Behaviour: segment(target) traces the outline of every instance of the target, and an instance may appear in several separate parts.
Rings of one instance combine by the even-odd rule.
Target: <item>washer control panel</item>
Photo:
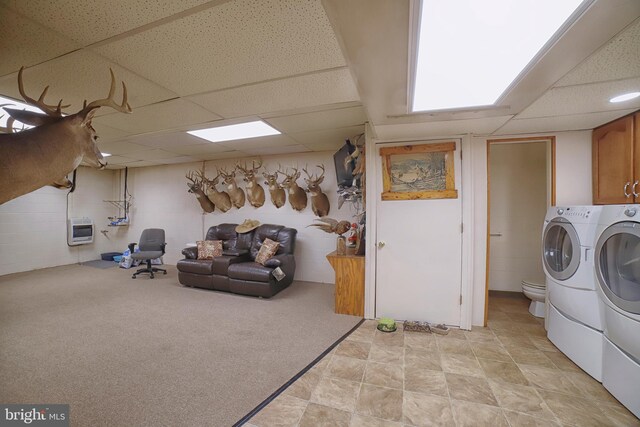
[[[571,207],[565,208],[557,207],[557,215],[572,218],[584,218],[586,219],[590,217],[591,211],[589,207]]]

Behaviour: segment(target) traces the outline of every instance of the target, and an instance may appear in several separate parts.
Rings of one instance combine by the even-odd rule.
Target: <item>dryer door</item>
[[[563,281],[573,276],[579,267],[580,259],[580,244],[577,233],[569,221],[563,218],[553,218],[547,225],[543,234],[543,263],[548,274],[553,278],[559,281]]]
[[[640,223],[628,221],[614,224],[609,227],[602,233],[597,242],[595,256],[596,275],[601,289],[611,302],[623,310],[636,314],[640,314]]]

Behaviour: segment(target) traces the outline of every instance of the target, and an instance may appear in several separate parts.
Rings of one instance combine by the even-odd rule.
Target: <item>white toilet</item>
[[[522,288],[524,295],[532,301],[529,308],[529,312],[536,317],[545,318],[545,312],[546,284],[544,279],[524,279],[522,282]]]

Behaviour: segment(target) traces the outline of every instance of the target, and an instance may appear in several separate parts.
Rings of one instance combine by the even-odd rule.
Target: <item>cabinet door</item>
[[[634,163],[634,147],[633,132],[634,116],[628,116],[595,129],[593,133],[593,204],[622,204],[635,202],[631,193],[631,185],[634,181],[633,169]],[[625,197],[624,188],[626,183],[630,183],[626,191],[632,197]]]

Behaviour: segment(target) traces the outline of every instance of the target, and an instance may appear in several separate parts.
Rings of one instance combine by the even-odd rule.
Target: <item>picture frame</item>
[[[457,143],[453,142],[399,146],[380,148],[380,154],[382,158],[383,182],[383,191],[380,196],[383,201],[396,200],[440,199],[457,198],[459,194],[455,188],[454,155]]]

